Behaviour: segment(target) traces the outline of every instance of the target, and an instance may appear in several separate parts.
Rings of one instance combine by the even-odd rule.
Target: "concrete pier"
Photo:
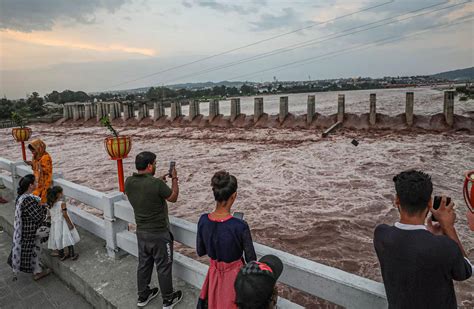
[[[97,102],[97,112],[96,117],[97,121],[101,121],[99,120],[107,115],[106,113],[105,104],[107,104],[103,102],[99,102],[98,104]]]
[[[63,118],[66,120],[70,119],[72,116],[70,112],[69,104],[67,103],[66,102],[63,106]]]
[[[110,120],[113,120],[117,118],[117,115],[115,111],[114,103],[110,102],[104,104],[105,106],[105,112],[109,117]]]
[[[172,102],[171,105],[171,121],[175,120],[177,118],[182,116],[181,102]]]
[[[135,117],[134,108],[134,104],[132,103],[124,103],[123,106],[124,112],[123,116],[123,120],[128,120],[126,119],[134,118]]]
[[[257,122],[263,114],[264,112],[263,98],[261,97],[256,97],[258,98],[254,98],[254,122]]]
[[[164,116],[165,116],[165,111],[164,106],[162,102],[155,102],[154,105],[154,113],[153,120],[155,121],[159,119]]]
[[[338,122],[342,122],[344,121],[345,107],[345,95],[343,94],[339,94],[338,97],[338,107],[337,120]]]
[[[375,125],[376,121],[376,95],[375,93],[371,93],[370,96],[370,110],[369,119],[369,123],[371,126]]]
[[[84,121],[87,121],[92,118],[92,104],[90,103],[85,103],[84,106],[85,111],[84,112]]]
[[[114,109],[115,117],[118,118],[116,119],[121,118],[122,114],[121,109],[121,103],[117,102],[114,102]]]
[[[315,95],[308,95],[307,104],[307,115],[306,119],[307,125],[310,125],[312,123],[315,113]]]
[[[194,100],[189,103],[189,119],[192,120],[200,114],[200,104],[199,100]]]
[[[452,127],[454,122],[454,99],[455,91],[445,91],[444,96],[444,110],[445,120],[448,125],[448,126]]]
[[[235,99],[231,99],[231,114],[230,119],[232,123],[241,113],[241,111],[240,98],[233,98]]]
[[[406,122],[408,126],[412,126],[413,124],[413,118],[414,100],[414,93],[412,92],[407,92],[406,95],[406,109],[405,114],[406,118]]]
[[[280,97],[280,101],[279,118],[279,122],[281,123],[285,120],[287,116],[289,111],[288,104],[288,96],[282,96],[284,97]]]
[[[211,121],[217,116],[220,114],[219,100],[215,99],[213,99],[209,101],[209,120]]]
[[[74,104],[73,107],[73,120],[76,121],[80,118],[79,104],[78,106],[78,104]]]
[[[139,103],[138,114],[137,120],[140,121],[144,119],[149,117],[149,111],[148,107],[146,103]]]

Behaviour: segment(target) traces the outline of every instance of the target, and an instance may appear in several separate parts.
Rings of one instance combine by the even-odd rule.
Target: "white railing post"
[[[12,182],[13,194],[15,201],[17,197],[17,190],[19,182],[21,178],[22,177],[18,175],[17,171],[17,167],[20,166],[24,165],[26,164],[22,161],[19,161],[15,162],[11,162],[10,167]]]
[[[124,199],[124,194],[120,192],[112,192],[114,193],[107,194],[104,198],[103,209],[104,225],[106,245],[108,255],[113,258],[121,258],[128,253],[119,248],[117,244],[117,233],[121,232],[128,229],[128,222],[115,217],[114,204],[119,201]]]

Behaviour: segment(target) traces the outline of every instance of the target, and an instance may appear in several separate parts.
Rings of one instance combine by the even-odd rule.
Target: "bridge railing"
[[[386,296],[383,284],[331,267],[282,251],[257,243],[253,243],[258,257],[269,254],[277,255],[284,263],[284,269],[279,281],[288,286],[347,308],[387,308]],[[66,180],[59,175],[54,175],[54,185],[60,185],[64,190],[64,195],[86,205],[97,209],[103,212],[103,219],[72,205],[68,205],[73,221],[79,226],[105,240],[108,254],[112,257],[118,257],[125,253],[138,256],[136,235],[128,230],[129,223],[135,224],[133,208],[122,193],[118,192],[106,194]],[[196,287],[201,287],[206,275],[208,266],[175,251],[174,256],[174,271],[176,276]],[[176,242],[195,249],[197,228],[196,224],[170,215],[170,224]],[[9,174],[0,174],[0,178],[8,189],[16,188],[20,177],[32,172],[23,162],[13,162],[0,157],[0,170],[7,170]],[[297,305],[285,299],[279,298],[279,308],[297,308]]]

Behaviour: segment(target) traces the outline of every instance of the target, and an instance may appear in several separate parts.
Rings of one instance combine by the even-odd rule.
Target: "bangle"
[[[172,177],[172,180],[178,180],[178,177]]]

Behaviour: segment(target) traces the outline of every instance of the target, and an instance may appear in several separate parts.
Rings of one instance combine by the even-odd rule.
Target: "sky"
[[[467,0],[344,0],[297,0],[293,1],[267,0],[67,0],[0,0],[0,96],[14,99],[24,97],[36,90],[42,96],[54,90],[62,91],[66,89],[93,92],[192,82],[231,80],[236,81],[300,80],[366,76],[372,77],[429,74],[474,66],[474,2]]]

